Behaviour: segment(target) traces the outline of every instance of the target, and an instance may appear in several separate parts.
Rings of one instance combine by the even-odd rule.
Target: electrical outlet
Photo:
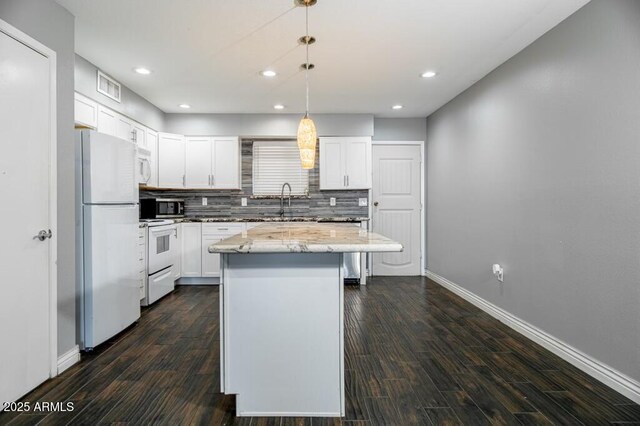
[[[500,282],[504,282],[504,271],[503,267],[498,264],[494,264],[492,267],[492,270],[494,275],[498,280]]]
[[[366,198],[359,198],[358,200],[358,204],[360,207],[364,207],[368,206],[368,199]]]
[[[241,205],[242,207],[246,207],[247,205],[247,199],[246,197],[242,197],[241,200]]]
[[[331,197],[330,200],[330,206],[336,206],[336,199],[335,197]]]
[[[207,197],[202,197],[202,204],[203,206],[207,206],[208,205],[208,201]]]

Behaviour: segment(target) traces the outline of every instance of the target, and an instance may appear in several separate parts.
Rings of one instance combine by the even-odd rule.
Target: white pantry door
[[[421,222],[421,193],[422,189],[421,174],[421,145],[410,145],[392,144],[384,145],[374,144],[372,149],[373,171],[372,199],[373,205],[373,231],[381,234],[401,243],[405,249],[401,252],[373,254],[373,268],[372,275],[383,275],[387,276],[402,275],[421,275],[421,232],[423,224]]]
[[[51,349],[50,332],[50,254],[52,239],[46,238],[42,241],[34,237],[42,230],[48,231],[52,227],[50,221],[50,176],[51,98],[49,59],[0,31],[0,148],[0,201],[0,216],[4,225],[0,242],[0,268],[2,272],[0,306],[0,334],[2,341],[0,356],[0,401],[14,401],[49,378]]]

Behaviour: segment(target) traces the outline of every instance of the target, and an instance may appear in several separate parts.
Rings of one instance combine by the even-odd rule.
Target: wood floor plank
[[[572,424],[579,425],[584,424],[567,411],[560,405],[556,403],[553,399],[530,383],[515,383],[511,385],[521,392],[534,407],[551,421],[557,424]]]
[[[509,328],[442,287],[422,277],[375,277],[365,286],[346,286],[345,291],[345,418],[264,418],[236,417],[234,395],[221,395],[219,387],[219,291],[217,287],[180,286],[171,294],[145,310],[138,323],[82,357],[82,361],[55,379],[46,382],[25,397],[24,401],[74,402],[74,412],[41,414],[0,413],[0,424],[31,424],[54,425],[111,423],[115,424],[222,425],[343,425],[347,426],[431,424],[435,425],[530,424],[640,424],[640,407]]]
[[[439,426],[464,426],[464,424],[456,414],[453,408],[425,408],[424,410],[432,425]]]

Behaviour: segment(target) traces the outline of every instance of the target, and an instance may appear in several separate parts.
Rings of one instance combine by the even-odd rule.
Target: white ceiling
[[[310,33],[319,40],[311,49],[311,62],[317,65],[311,73],[311,113],[372,113],[380,117],[426,117],[585,4],[589,0],[319,0],[310,10]],[[76,17],[76,52],[167,112],[186,112],[176,106],[181,103],[192,104],[191,112],[232,113],[271,113],[276,102],[286,105],[285,113],[304,111],[304,76],[299,67],[304,61],[304,47],[296,43],[304,33],[304,8],[294,8],[291,0],[57,0]],[[154,72],[149,76],[140,76],[131,70],[144,65]],[[277,77],[268,79],[258,74],[267,67],[279,72]],[[421,79],[419,74],[432,69],[440,73],[433,79]],[[392,104],[404,104],[402,111],[391,110]]]

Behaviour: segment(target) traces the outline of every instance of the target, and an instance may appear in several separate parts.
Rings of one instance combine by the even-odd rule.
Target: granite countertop
[[[361,222],[368,221],[369,217],[306,217],[302,216],[290,217],[286,217],[282,218],[278,216],[250,217],[230,217],[189,217],[174,219],[175,223],[192,222],[274,222]]]
[[[271,223],[263,224],[209,246],[208,251],[212,253],[316,253],[343,252],[398,252],[403,250],[403,246],[399,243],[381,235],[373,233],[355,226],[342,223]]]

